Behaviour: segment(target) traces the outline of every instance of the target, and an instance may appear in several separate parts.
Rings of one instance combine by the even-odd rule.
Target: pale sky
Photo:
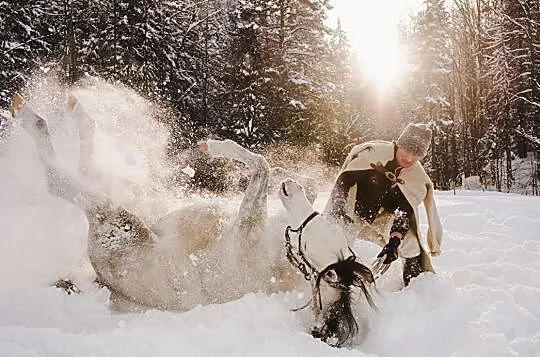
[[[405,65],[402,59],[403,55],[400,51],[396,26],[401,21],[422,8],[423,0],[332,0],[333,9],[330,14],[330,24],[334,25],[339,17],[353,50],[357,55],[363,68],[371,79],[379,85],[381,89],[389,85],[398,78]]]

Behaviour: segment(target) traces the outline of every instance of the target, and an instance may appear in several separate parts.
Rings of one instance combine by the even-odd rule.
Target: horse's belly
[[[205,205],[195,204],[172,212],[160,220],[153,229],[159,237],[160,244],[171,245],[179,253],[188,255],[194,253],[207,250],[212,241],[216,239],[220,236],[224,226],[229,220],[232,215],[226,212],[218,205]]]
[[[160,254],[159,250],[155,248],[143,255],[135,251],[130,253],[126,252],[122,258],[110,257],[107,262],[102,262],[98,268],[100,281],[111,290],[111,298],[116,297],[130,302],[141,309],[150,308],[165,310],[176,310],[181,311],[190,309],[203,302],[204,298],[201,289],[198,269],[190,264],[186,259],[178,260],[168,254]]]

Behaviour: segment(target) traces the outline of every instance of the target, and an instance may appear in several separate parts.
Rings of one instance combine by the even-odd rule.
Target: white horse
[[[129,311],[153,308],[178,311],[190,309],[200,304],[220,303],[233,300],[253,291],[274,292],[308,287],[307,280],[311,283],[311,306],[314,316],[312,335],[334,346],[349,344],[357,335],[366,336],[365,328],[360,330],[351,309],[351,292],[358,289],[369,304],[374,305],[367,287],[375,282],[371,271],[356,260],[340,227],[314,210],[301,185],[289,178],[281,183],[279,196],[286,210],[285,217],[269,217],[267,213],[268,184],[271,171],[265,157],[250,152],[232,141],[209,140],[198,145],[211,156],[236,160],[246,164],[250,171],[250,180],[237,213],[231,214],[214,204],[196,204],[175,211],[160,220],[156,226],[150,227],[137,216],[114,202],[107,196],[74,179],[59,167],[46,122],[18,97],[14,97],[11,111],[33,139],[45,169],[49,192],[76,204],[84,213],[89,223],[88,242],[88,254],[99,283],[110,289],[110,304],[113,309]],[[91,137],[93,122],[87,117],[79,123],[82,157],[88,159],[92,148]],[[285,235],[275,236],[275,226],[281,226]],[[81,171],[85,171],[89,165],[81,165]]]

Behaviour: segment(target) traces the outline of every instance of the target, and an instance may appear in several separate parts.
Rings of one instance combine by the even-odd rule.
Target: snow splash
[[[147,227],[154,227],[157,222],[162,229],[163,219],[170,228],[164,228],[165,232],[175,232],[181,220],[167,218],[169,213],[178,208],[211,206],[220,211],[229,212],[231,217],[237,211],[243,193],[237,191],[227,192],[227,197],[193,195],[185,197],[181,188],[169,186],[168,179],[172,169],[165,159],[165,149],[169,140],[166,128],[155,120],[155,113],[162,109],[140,97],[131,90],[93,78],[86,78],[69,90],[50,77],[35,82],[24,94],[25,101],[47,122],[59,165],[72,176],[86,183],[95,190],[103,193],[141,219]],[[32,140],[18,122],[14,122],[14,129],[8,141],[2,147],[0,166],[7,175],[2,178],[0,194],[3,205],[12,208],[1,220],[10,228],[3,232],[2,243],[7,249],[0,252],[0,266],[8,271],[19,265],[21,270],[16,274],[2,276],[0,281],[12,287],[39,281],[41,285],[50,285],[60,278],[70,278],[80,282],[82,276],[93,280],[93,272],[87,257],[87,241],[88,223],[80,209],[61,199],[49,195],[43,169]],[[90,134],[93,143],[92,154],[81,159],[83,148],[80,137],[81,120],[95,121],[95,134]],[[267,236],[275,238],[276,248],[282,245],[284,223],[272,228]],[[276,216],[285,212],[275,195],[271,200],[269,215]],[[199,214],[188,223],[198,222],[197,231],[206,231],[205,225],[212,225],[209,219],[199,222],[204,215]],[[92,175],[88,177],[80,173],[80,161],[91,161],[88,165]],[[194,174],[193,168],[186,166],[182,175],[191,179]],[[34,258],[28,264],[20,265],[20,261],[28,261],[27,254]],[[233,171],[229,178],[242,174],[242,170]],[[241,267],[233,263],[229,269],[239,271]],[[72,96],[77,102],[71,103]],[[193,237],[199,232],[191,232]],[[234,246],[234,241],[226,244]],[[186,245],[186,239],[180,243]],[[234,170],[240,165],[233,165]],[[20,249],[22,243],[26,248]]]
[[[95,121],[95,133],[93,154],[90,158],[94,174],[89,181],[95,188],[109,195],[112,199],[138,215],[150,225],[173,208],[176,194],[167,182],[172,169],[166,160],[167,128],[154,119],[156,110],[162,110],[127,88],[90,77],[84,79],[69,89],[59,84],[54,75],[34,80],[22,95],[38,114],[46,119],[59,164],[74,177],[84,181],[79,172],[80,141],[76,118],[81,112],[67,110],[68,97],[73,95],[84,112]],[[15,274],[3,274],[0,283],[17,285],[36,280],[48,285],[61,276],[69,277],[75,274],[92,275],[86,256],[86,244],[87,222],[80,210],[69,203],[48,194],[43,169],[32,140],[16,121],[8,123],[9,132],[5,133],[0,144],[0,207],[11,207],[0,218],[0,225],[8,228],[2,230],[0,257],[0,269],[11,272],[16,265],[20,271]]]

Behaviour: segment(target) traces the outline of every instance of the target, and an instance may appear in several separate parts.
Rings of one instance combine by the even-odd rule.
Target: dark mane
[[[374,279],[371,270],[364,265],[355,261],[353,257],[327,266],[318,276],[316,282],[317,289],[320,287],[321,280],[325,280],[328,284],[338,291],[339,296],[337,300],[331,303],[325,308],[323,314],[324,326],[319,330],[312,331],[312,335],[333,346],[339,347],[351,342],[354,337],[358,332],[358,324],[353,314],[351,306],[351,287],[354,286],[360,288],[368,303],[374,310],[378,310],[365,283],[374,283]],[[325,277],[331,271],[335,272],[336,281],[329,282]]]

